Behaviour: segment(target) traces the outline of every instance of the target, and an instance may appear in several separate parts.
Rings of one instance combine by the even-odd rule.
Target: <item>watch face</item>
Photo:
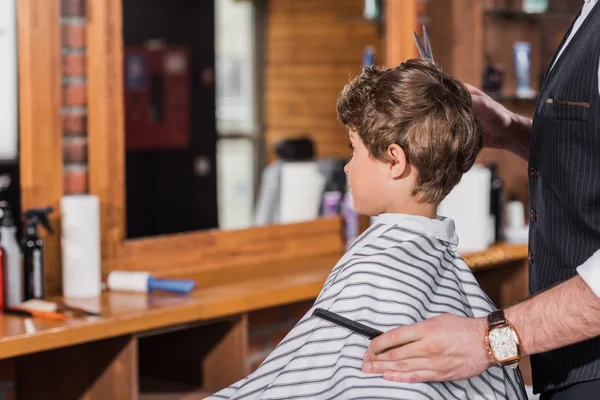
[[[518,350],[517,343],[511,329],[508,327],[503,327],[492,330],[489,337],[490,345],[492,351],[497,360],[501,361],[513,358],[518,356]]]

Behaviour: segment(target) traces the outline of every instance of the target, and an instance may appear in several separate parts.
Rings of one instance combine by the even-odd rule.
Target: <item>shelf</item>
[[[542,13],[529,13],[521,10],[515,9],[491,8],[483,10],[486,15],[496,16],[503,18],[514,18],[529,19],[552,18],[573,18],[575,14],[564,11],[549,11]]]
[[[175,382],[166,382],[144,377],[140,377],[140,391],[139,400],[199,400],[210,396],[219,390],[209,390]]]
[[[189,323],[205,323],[261,309],[315,299],[319,293],[329,273],[342,254],[331,254],[317,257],[233,268],[227,271],[217,270],[203,273],[193,278],[198,282],[198,288],[188,296],[171,295],[159,293],[150,295],[113,292],[105,292],[98,299],[80,300],[69,299],[69,304],[83,308],[94,309],[88,303],[96,303],[102,312],[102,316],[64,321],[45,320],[36,318],[30,319],[9,315],[0,315],[0,359],[13,357],[153,330]],[[484,252],[464,255],[464,260],[474,273],[482,269],[499,268],[505,263],[527,259],[527,245],[517,245],[499,242]]]
[[[471,269],[475,272],[479,270],[489,269],[507,263],[526,260],[528,256],[528,244],[499,243],[492,246],[488,249],[482,252],[466,254],[463,255],[463,259]]]

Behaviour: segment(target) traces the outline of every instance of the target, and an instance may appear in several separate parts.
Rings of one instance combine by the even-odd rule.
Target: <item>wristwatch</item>
[[[517,333],[513,326],[506,320],[503,310],[496,310],[488,315],[488,330],[485,340],[488,351],[490,355],[496,362],[499,366],[509,366],[513,368],[517,367],[521,358],[520,341]]]

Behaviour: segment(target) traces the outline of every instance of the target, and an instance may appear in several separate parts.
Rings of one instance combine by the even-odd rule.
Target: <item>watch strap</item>
[[[503,326],[508,324],[505,317],[504,312],[503,310],[495,310],[488,315],[488,325],[490,330],[500,326]]]

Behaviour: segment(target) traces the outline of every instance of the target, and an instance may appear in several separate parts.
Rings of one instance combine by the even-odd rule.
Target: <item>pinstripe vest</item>
[[[600,5],[596,5],[552,69],[546,73],[536,108],[530,144],[529,166],[530,224],[529,245],[530,293],[536,293],[577,275],[576,268],[600,248],[600,99],[598,81],[598,73],[600,54]],[[531,357],[533,372],[534,390],[538,392],[561,388],[574,383],[600,378],[600,337],[575,345]]]

